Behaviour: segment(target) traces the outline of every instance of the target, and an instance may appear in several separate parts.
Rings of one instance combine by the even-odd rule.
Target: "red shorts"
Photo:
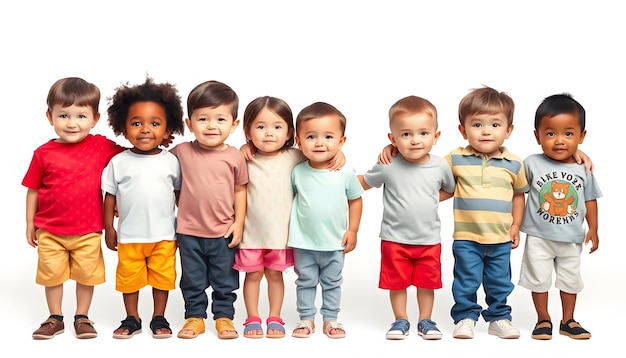
[[[442,287],[441,272],[441,244],[429,245],[410,245],[381,240],[381,264],[379,280],[379,288],[390,290],[400,290],[405,289],[412,285],[419,288],[432,289],[438,289]]]

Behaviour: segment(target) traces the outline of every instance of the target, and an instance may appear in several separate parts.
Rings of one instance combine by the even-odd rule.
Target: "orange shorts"
[[[105,269],[103,255],[101,247],[102,234],[98,232],[81,235],[62,236],[53,234],[40,228],[36,233],[38,244],[38,265],[36,279],[36,283],[48,287],[52,287],[62,284],[69,279],[86,286],[94,286],[105,282]]]
[[[116,290],[123,293],[129,293],[136,292],[147,285],[160,290],[171,290],[175,288],[176,272],[176,257],[177,241],[161,241],[157,243],[140,243],[118,244],[118,262],[116,274]]]

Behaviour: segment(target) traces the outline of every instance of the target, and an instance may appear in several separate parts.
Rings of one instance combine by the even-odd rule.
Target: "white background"
[[[613,192],[622,180],[618,150],[622,125],[625,81],[623,41],[626,27],[617,1],[536,1],[514,2],[490,1],[312,1],[114,1],[75,1],[3,2],[0,6],[1,91],[0,102],[6,147],[2,154],[5,199],[2,219],[4,256],[0,263],[0,338],[2,355],[38,353],[53,357],[92,354],[200,355],[311,356],[360,353],[447,356],[459,354],[490,356],[576,355],[593,354],[622,339],[624,291],[623,245],[619,223],[623,217],[623,206]],[[104,247],[108,281],[96,289],[90,316],[100,334],[95,340],[76,340],[71,322],[75,306],[73,282],[67,282],[64,306],[67,332],[49,341],[32,341],[31,334],[48,315],[43,288],[34,283],[37,254],[25,241],[24,208],[26,189],[20,185],[34,149],[56,135],[45,117],[47,89],[59,78],[76,75],[98,85],[102,92],[101,120],[93,130],[128,146],[124,138],[115,138],[106,121],[107,98],[122,83],[141,84],[147,75],[176,85],[184,101],[195,84],[212,79],[227,83],[240,95],[240,117],[247,103],[258,96],[271,95],[285,99],[296,112],[314,101],[326,101],[338,107],[348,119],[344,151],[350,164],[361,174],[371,167],[386,142],[388,107],[399,98],[412,94],[428,98],[438,108],[441,137],[432,154],[442,155],[465,143],[457,129],[457,102],[471,89],[485,84],[510,94],[516,102],[515,129],[505,146],[521,157],[540,151],[532,134],[534,111],[544,96],[567,91],[587,108],[588,136],[580,148],[592,157],[604,197],[599,200],[600,250],[590,256],[585,249],[582,259],[586,287],[579,297],[575,318],[594,334],[590,341],[574,341],[557,333],[549,343],[529,338],[536,319],[529,291],[517,286],[510,298],[513,320],[523,334],[519,340],[503,340],[487,334],[487,323],[479,321],[474,340],[455,340],[449,311],[452,304],[451,201],[441,204],[444,288],[437,291],[433,316],[445,336],[441,341],[422,341],[415,332],[417,314],[414,289],[408,291],[412,333],[405,341],[385,341],[384,334],[393,320],[387,292],[377,288],[379,260],[378,232],[381,213],[381,190],[373,189],[364,194],[364,210],[357,249],[346,257],[341,318],[349,334],[345,340],[331,340],[321,334],[321,328],[309,339],[218,340],[211,319],[207,320],[207,333],[194,340],[152,340],[148,326],[152,308],[150,293],[143,290],[139,301],[145,332],[129,340],[113,340],[110,335],[124,317],[121,294],[114,290],[115,254]],[[293,270],[285,273],[286,293],[283,314],[289,333],[297,321]],[[172,291],[166,315],[175,334],[183,324],[183,301],[179,290]],[[551,289],[550,311],[555,323],[562,317],[557,290]],[[241,334],[245,311],[240,289],[235,320]],[[517,283],[522,247],[512,253],[513,281]],[[244,142],[241,128],[227,142],[238,147]],[[262,315],[267,316],[267,301],[260,302]],[[173,143],[194,139],[189,133]]]

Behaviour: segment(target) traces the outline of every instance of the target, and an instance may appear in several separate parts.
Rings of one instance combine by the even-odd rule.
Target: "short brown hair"
[[[302,122],[321,117],[334,115],[338,117],[340,124],[341,129],[343,134],[345,133],[346,123],[346,119],[344,115],[336,108],[328,103],[320,102],[316,102],[301,110],[296,119],[296,133]]]
[[[214,80],[204,82],[196,86],[190,93],[187,100],[187,113],[190,118],[194,110],[206,107],[215,107],[223,105],[230,105],[233,120],[237,119],[238,113],[238,108],[239,100],[237,94],[226,84]]]
[[[431,116],[437,124],[437,111],[435,106],[429,101],[423,98],[411,95],[403,98],[394,103],[389,110],[389,124],[401,117],[408,115],[420,113],[425,113]]]
[[[506,92],[499,92],[492,88],[486,86],[481,88],[471,90],[460,102],[458,111],[460,124],[463,125],[466,117],[478,114],[491,114],[502,113],[506,116],[509,127],[513,123],[514,103],[511,97]]]
[[[98,87],[93,84],[88,82],[81,78],[75,77],[69,77],[67,78],[59,79],[50,88],[47,98],[47,102],[48,112],[51,113],[54,106],[58,104],[67,107],[72,105],[83,106],[87,106],[91,107],[94,113],[99,113],[100,91]]]

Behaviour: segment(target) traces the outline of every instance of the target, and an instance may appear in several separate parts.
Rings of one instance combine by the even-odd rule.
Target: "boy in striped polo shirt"
[[[450,152],[445,158],[450,165],[457,184],[454,194],[454,232],[453,236],[454,276],[452,291],[455,302],[450,313],[455,323],[454,338],[473,338],[475,324],[481,314],[489,324],[488,333],[503,338],[519,338],[521,332],[511,324],[511,308],[506,301],[515,286],[511,281],[510,252],[519,245],[521,223],[524,209],[524,193],[529,189],[522,160],[502,146],[513,130],[514,102],[508,94],[486,87],[469,91],[459,104],[459,131],[470,144],[465,147],[460,147]],[[488,307],[484,309],[477,302],[477,291],[482,283]]]

